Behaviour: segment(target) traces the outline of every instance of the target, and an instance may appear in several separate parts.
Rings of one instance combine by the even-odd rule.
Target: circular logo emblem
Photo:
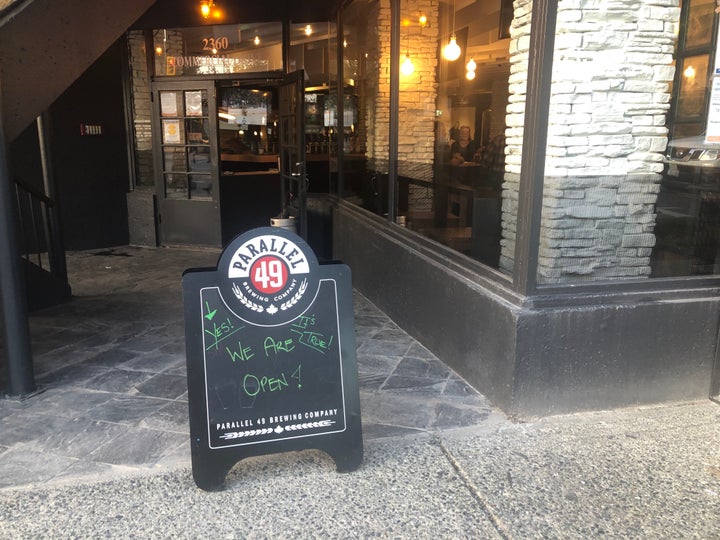
[[[318,290],[319,282],[316,276],[317,262],[315,255],[305,241],[295,234],[283,229],[272,227],[265,227],[250,231],[233,240],[222,253],[218,266],[218,283],[222,297],[230,309],[240,318],[257,325],[272,326],[283,324],[302,314],[312,303]]]

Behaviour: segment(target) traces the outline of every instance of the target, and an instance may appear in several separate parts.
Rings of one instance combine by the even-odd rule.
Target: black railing
[[[25,259],[58,278],[67,281],[67,270],[64,250],[59,232],[59,222],[55,202],[43,193],[20,180],[15,180],[20,230],[20,238],[22,254]]]

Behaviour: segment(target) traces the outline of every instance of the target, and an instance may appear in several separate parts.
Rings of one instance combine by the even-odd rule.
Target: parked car
[[[711,143],[705,142],[705,135],[675,139],[669,142],[667,147],[665,161],[668,165],[668,170],[667,174],[671,176],[679,176],[679,173],[685,171],[689,172],[704,169],[720,169],[720,143]]]

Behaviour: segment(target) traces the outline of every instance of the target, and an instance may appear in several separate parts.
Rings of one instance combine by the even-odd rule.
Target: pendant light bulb
[[[405,76],[410,76],[414,71],[414,65],[409,55],[410,54],[406,54],[405,58],[400,68],[401,73]]]
[[[447,60],[452,61],[457,60],[460,56],[461,50],[456,40],[456,35],[453,33],[448,44],[447,44],[443,50],[443,55]]]

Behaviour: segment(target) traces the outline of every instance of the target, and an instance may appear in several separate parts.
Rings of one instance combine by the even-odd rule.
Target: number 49
[[[273,259],[275,260],[262,260],[255,268],[255,273],[252,280],[263,289],[275,288],[282,287],[284,283],[283,277],[283,265],[279,260]]]

